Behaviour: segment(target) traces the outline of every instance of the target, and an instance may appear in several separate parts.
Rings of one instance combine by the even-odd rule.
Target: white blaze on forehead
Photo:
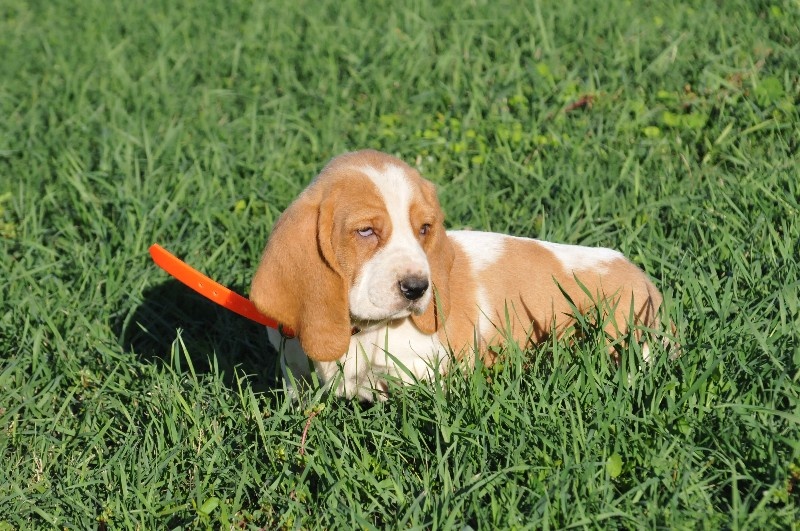
[[[372,166],[359,168],[376,186],[383,199],[393,227],[394,231],[410,228],[410,220],[409,216],[410,208],[413,197],[413,190],[403,168],[392,164],[387,164],[382,171]]]
[[[624,259],[623,255],[619,252],[612,249],[597,247],[591,247],[561,244],[537,240],[535,241],[554,254],[567,271],[581,271],[592,270],[602,274],[607,272],[607,265],[612,262],[617,260]]]

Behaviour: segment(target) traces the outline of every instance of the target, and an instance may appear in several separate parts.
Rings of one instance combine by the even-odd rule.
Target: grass
[[[797,1],[749,2],[509,2],[170,2],[10,2],[0,8],[0,465],[0,530],[39,528],[600,528],[798,528],[800,522],[800,184],[798,173],[800,38]],[[148,260],[146,248],[156,240],[209,275],[244,293],[275,218],[331,156],[362,146],[386,150],[414,163],[438,185],[449,225],[621,249],[648,272],[665,293],[667,314],[679,326],[684,356],[673,362],[662,355],[646,370],[638,369],[636,348],[623,352],[620,367],[611,364],[595,334],[574,346],[554,341],[527,353],[510,345],[504,365],[395,390],[390,401],[369,407],[314,394],[300,407],[286,401],[264,331],[176,286]]]

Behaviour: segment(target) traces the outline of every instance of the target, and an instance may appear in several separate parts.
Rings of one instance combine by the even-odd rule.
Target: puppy
[[[635,324],[634,337],[641,341],[640,327],[657,328],[661,295],[644,273],[615,250],[560,244],[487,232],[445,230],[443,213],[433,184],[400,159],[377,151],[363,150],[335,157],[277,220],[251,284],[250,297],[259,310],[296,331],[297,338],[284,340],[277,331],[269,330],[270,341],[282,351],[282,367],[288,384],[309,377],[311,360],[322,382],[338,395],[369,400],[386,395],[388,377],[408,382],[431,377],[433,370],[445,370],[449,359],[468,359],[477,352],[488,366],[494,361],[493,348],[511,339],[524,347],[544,340],[552,334],[563,335],[575,322],[575,307],[580,313],[596,308],[607,311],[605,329],[610,343],[628,334],[628,327]],[[647,359],[649,347],[643,344],[643,353]]]

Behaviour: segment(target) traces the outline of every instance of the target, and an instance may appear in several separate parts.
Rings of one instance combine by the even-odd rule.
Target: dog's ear
[[[433,296],[431,302],[423,313],[419,315],[412,315],[412,320],[421,331],[426,334],[433,334],[440,329],[450,312],[451,303],[450,298],[450,273],[453,263],[455,254],[451,242],[447,236],[444,224],[444,214],[439,204],[434,185],[428,181],[422,179],[422,188],[423,196],[428,204],[436,213],[436,220],[432,225],[423,246],[428,259],[433,287]]]
[[[331,249],[335,196],[326,195],[317,187],[313,186],[301,194],[280,217],[273,229],[251,284],[250,298],[260,311],[295,331],[306,354],[315,361],[330,361],[338,359],[347,352],[351,333],[347,284],[338,269],[335,259],[324,251]]]

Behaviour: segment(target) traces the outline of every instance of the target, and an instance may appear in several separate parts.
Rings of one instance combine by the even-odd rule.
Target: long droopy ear
[[[322,191],[313,186],[302,193],[281,216],[275,225],[251,284],[250,298],[260,311],[295,331],[306,354],[315,361],[333,361],[344,355],[348,349],[351,332],[348,292],[345,281],[337,271],[338,266],[323,254],[323,247],[328,247],[332,236],[333,198],[326,198]]]
[[[444,214],[439,204],[434,185],[427,181],[422,180],[422,187],[423,196],[428,204],[436,211],[436,219],[431,228],[427,241],[423,245],[430,266],[433,288],[433,297],[425,312],[419,315],[412,315],[412,319],[416,326],[425,334],[433,334],[440,329],[450,312],[451,305],[450,292],[450,273],[455,255],[452,244],[446,234],[444,223]]]

